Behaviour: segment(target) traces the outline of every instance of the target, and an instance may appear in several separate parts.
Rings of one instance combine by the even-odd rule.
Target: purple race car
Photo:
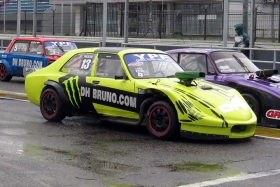
[[[243,96],[255,113],[258,118],[258,121],[265,125],[280,125],[280,77],[277,70],[261,70],[242,53],[234,50],[197,48],[186,48],[184,49],[176,49],[167,51],[184,69],[186,71],[201,71],[206,73],[206,80],[216,83],[232,87],[238,90]]]

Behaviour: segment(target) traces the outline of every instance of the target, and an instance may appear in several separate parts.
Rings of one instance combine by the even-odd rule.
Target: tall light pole
[[[248,0],[243,0],[243,22],[244,30],[247,34],[248,32],[248,9],[249,5],[248,4]]]
[[[229,0],[224,0],[223,5],[224,13],[223,28],[223,47],[227,47],[228,33],[228,23],[229,7]]]
[[[5,33],[6,27],[5,28],[6,20],[6,0],[4,0],[4,13],[3,17],[4,15],[3,20],[4,18],[3,23],[4,23],[3,28],[3,33]]]
[[[278,15],[279,13],[278,17],[279,21],[278,22],[278,43],[280,43],[280,1],[278,0],[278,8],[279,12]]]
[[[36,37],[37,23],[37,0],[33,0],[34,9],[33,10],[33,37]]]
[[[17,37],[21,36],[20,35],[20,31],[21,17],[21,0],[17,0]]]
[[[107,28],[107,0],[104,0],[103,3],[103,28],[102,33],[103,31],[102,43],[102,47],[105,47],[106,45]],[[86,33],[86,30],[85,31]]]
[[[250,48],[254,48],[255,38],[255,31],[254,33],[255,22],[254,17],[255,19],[255,0],[251,0],[251,23],[250,36],[249,34],[250,38]],[[250,54],[250,59],[253,59],[253,51],[251,51]]]
[[[124,20],[124,43],[127,43],[128,41],[128,18],[129,4],[129,0],[125,0],[125,5]]]

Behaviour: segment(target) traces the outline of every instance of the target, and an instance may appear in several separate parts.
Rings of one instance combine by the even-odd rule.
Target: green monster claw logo
[[[76,108],[80,108],[80,104],[82,101],[80,90],[78,83],[79,77],[77,76],[73,77],[71,77],[61,83],[65,85],[65,89],[68,95],[68,97],[72,105]]]

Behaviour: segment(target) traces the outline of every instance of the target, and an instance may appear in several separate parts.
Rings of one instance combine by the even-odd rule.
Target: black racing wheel
[[[175,110],[168,102],[164,101],[159,101],[154,103],[149,107],[146,118],[147,126],[147,128],[150,134],[155,137],[159,139],[169,139],[174,137],[179,134],[178,131],[180,130],[176,112]]]
[[[49,121],[56,122],[63,120],[66,116],[66,115],[64,112],[61,101],[57,93],[54,89],[47,89],[42,93],[40,103],[40,109],[41,113],[45,119]]]
[[[12,79],[12,75],[8,75],[7,73],[7,69],[5,65],[4,64],[0,64],[0,80],[4,82],[8,82]]]

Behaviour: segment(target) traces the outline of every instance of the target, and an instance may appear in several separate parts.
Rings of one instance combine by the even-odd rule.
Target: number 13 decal
[[[81,67],[82,70],[87,70],[89,68],[92,61],[91,59],[83,59]]]

